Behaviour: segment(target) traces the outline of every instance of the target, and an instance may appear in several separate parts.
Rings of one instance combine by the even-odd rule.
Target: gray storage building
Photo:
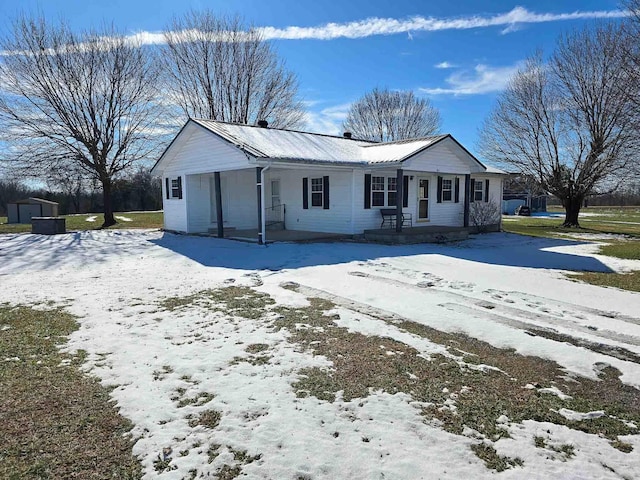
[[[7,204],[8,223],[31,223],[31,217],[54,217],[58,216],[58,203],[43,199],[33,197],[23,200],[22,200]]]

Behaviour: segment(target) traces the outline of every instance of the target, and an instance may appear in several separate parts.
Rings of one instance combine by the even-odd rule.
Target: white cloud
[[[351,105],[350,103],[346,103],[325,108],[318,111],[308,111],[305,115],[306,126],[304,130],[318,133],[322,133],[332,135],[340,135],[343,133],[342,124],[346,118],[349,109]]]
[[[327,40],[339,38],[361,38],[378,35],[388,35],[424,31],[430,32],[448,30],[459,30],[491,27],[508,27],[520,24],[543,23],[559,21],[594,19],[609,19],[625,17],[627,13],[619,10],[579,11],[564,13],[538,13],[530,11],[523,7],[515,7],[510,12],[488,16],[473,15],[465,17],[449,18],[443,18],[416,16],[406,19],[382,18],[373,18],[347,23],[331,23],[314,27],[305,27],[291,26],[283,28],[267,27],[260,28],[266,39],[310,39]]]
[[[503,90],[512,76],[516,73],[521,64],[518,63],[512,66],[494,67],[482,64],[478,64],[472,72],[464,71],[454,73],[445,80],[447,84],[447,87],[425,88],[420,88],[419,91],[429,95],[469,95],[484,94]]]
[[[457,66],[447,61],[444,61],[434,65],[435,68],[440,69],[448,69],[456,67]]]
[[[313,27],[290,26],[283,28],[268,26],[257,28],[266,40],[299,40],[304,39],[327,40],[342,38],[354,39],[380,35],[406,34],[409,40],[413,39],[413,32],[428,32],[495,27],[505,27],[501,30],[503,34],[518,30],[524,24],[531,24],[575,20],[598,19],[612,19],[625,17],[629,13],[619,10],[576,11],[565,13],[536,13],[519,6],[507,12],[490,16],[475,15],[447,18],[416,16],[405,19],[385,18],[372,18],[346,23],[330,23]],[[167,43],[163,32],[138,31],[126,37],[128,41],[135,45],[155,45]],[[211,37],[211,34],[188,30],[184,31],[172,32],[176,39],[203,38]],[[217,35],[216,39],[238,39],[238,36],[228,36],[223,33]],[[14,52],[0,51],[0,56],[20,53]]]

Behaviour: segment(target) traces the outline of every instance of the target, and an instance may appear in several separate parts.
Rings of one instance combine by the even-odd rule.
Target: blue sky
[[[209,8],[220,13],[239,14],[257,27],[262,27],[290,69],[298,75],[301,95],[308,106],[307,130],[340,134],[342,121],[350,103],[376,86],[413,91],[429,98],[440,111],[443,119],[443,132],[451,133],[473,152],[477,152],[478,130],[494,104],[497,94],[518,65],[538,48],[549,54],[558,35],[609,17],[618,17],[619,2],[606,0],[475,1],[471,0],[441,1],[372,0],[326,1],[283,0],[176,1],[158,0],[71,0],[41,1],[22,0],[16,2],[0,1],[0,28],[6,31],[9,20],[19,12],[40,13],[51,19],[64,18],[76,29],[111,21],[119,30],[154,41],[173,16],[190,9]]]

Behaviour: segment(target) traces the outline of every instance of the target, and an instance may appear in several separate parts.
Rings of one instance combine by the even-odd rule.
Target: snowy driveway
[[[561,273],[567,270],[612,271],[640,269],[640,263],[595,255],[594,244],[493,233],[452,245],[388,246],[352,243],[258,245],[217,239],[127,230],[82,232],[48,237],[21,235],[0,235],[0,302],[39,304],[54,301],[80,317],[81,329],[73,334],[68,348],[88,351],[87,369],[111,386],[121,412],[135,423],[134,435],[140,437],[133,452],[141,457],[148,478],[185,478],[220,474],[223,465],[236,465],[247,478],[327,479],[334,478],[449,478],[494,476],[468,447],[478,439],[446,432],[421,418],[419,405],[406,393],[373,392],[364,399],[329,403],[313,397],[298,398],[291,387],[301,369],[331,365],[326,358],[295,348],[284,330],[274,330],[261,321],[209,313],[195,305],[173,310],[159,307],[159,301],[231,285],[270,295],[277,305],[304,308],[311,297],[325,298],[335,304],[342,326],[365,335],[376,335],[406,343],[427,356],[442,350],[442,346],[405,334],[380,318],[404,319],[447,332],[461,332],[496,346],[554,361],[571,373],[595,379],[605,364],[619,369],[623,383],[640,389],[640,365],[619,352],[640,355],[640,294],[570,282]],[[508,426],[511,437],[495,443],[499,454],[524,459],[524,465],[498,474],[510,478],[601,478],[640,475],[640,442],[635,434],[624,440],[635,447],[633,454],[620,453],[601,438],[561,426],[528,421]],[[575,445],[575,456],[563,462],[532,446],[532,438],[543,430],[557,441]],[[267,345],[270,355],[265,364],[244,362],[247,345]],[[170,468],[160,474],[153,462],[165,446],[174,449]],[[223,414],[213,429],[195,421],[208,406]],[[576,340],[572,343],[552,340],[532,333],[550,331]]]

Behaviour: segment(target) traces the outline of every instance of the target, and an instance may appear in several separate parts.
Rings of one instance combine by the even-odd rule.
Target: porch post
[[[216,201],[216,207],[217,229],[217,234],[218,238],[224,238],[223,221],[223,211],[222,204],[221,185],[221,181],[220,172],[214,172],[214,181]]]
[[[263,226],[262,217],[262,188],[261,177],[262,167],[256,167],[256,176],[257,196],[258,218],[258,244],[263,245],[263,237],[262,224]]]
[[[404,182],[403,173],[403,169],[397,169],[396,188],[396,232],[401,234],[402,230],[402,223],[403,193],[403,188]]]
[[[469,227],[470,205],[470,194],[471,196],[470,187],[470,174],[466,174],[465,177],[464,200],[464,227],[467,228]]]

